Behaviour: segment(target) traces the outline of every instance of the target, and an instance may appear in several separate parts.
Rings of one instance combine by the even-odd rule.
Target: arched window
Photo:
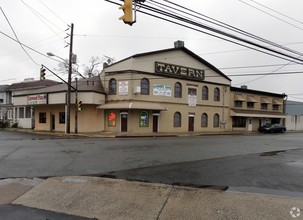
[[[207,86],[203,86],[202,91],[202,100],[208,100],[209,98],[209,91]]]
[[[213,127],[219,127],[219,115],[217,113],[214,115],[213,122]]]
[[[116,89],[117,87],[116,80],[113,78],[109,80],[109,95],[116,95]]]
[[[179,112],[175,112],[174,115],[174,127],[181,127],[181,113]]]
[[[216,87],[214,90],[214,101],[220,101],[220,92],[219,88]]]
[[[144,110],[140,112],[139,125],[141,127],[148,127],[149,123],[148,123],[149,121],[148,112]]]
[[[181,83],[177,82],[176,84],[175,82],[174,92],[174,96],[178,98],[181,98],[182,96],[182,87]]]
[[[208,127],[208,115],[205,113],[203,113],[201,117],[201,127]]]
[[[142,79],[141,80],[141,94],[148,95],[149,95],[149,80],[145,78],[144,78]]]

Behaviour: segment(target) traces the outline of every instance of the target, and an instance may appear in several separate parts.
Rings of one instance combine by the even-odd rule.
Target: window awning
[[[273,104],[278,105],[283,105],[283,102],[279,100],[275,99],[273,100]]]
[[[234,100],[237,101],[246,101],[246,99],[241,95],[243,94],[235,94]]]
[[[96,108],[99,109],[140,109],[153,110],[164,111],[168,110],[163,106],[157,103],[148,102],[134,101],[123,101],[121,102],[117,102],[109,103],[102,105],[100,105]]]
[[[269,98],[266,98],[262,97],[261,99],[261,103],[270,104],[271,104],[271,100],[270,102]]]
[[[230,112],[230,116],[244,117],[261,118],[286,118],[286,115],[282,114],[284,113],[276,112],[278,113],[272,112],[259,112],[251,112],[239,110],[231,110]]]
[[[257,103],[258,102],[255,97],[251,96],[247,96],[247,100],[248,102],[252,102]]]

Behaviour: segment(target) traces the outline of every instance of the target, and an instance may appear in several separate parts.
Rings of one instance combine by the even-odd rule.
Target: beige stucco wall
[[[65,124],[59,124],[59,112],[65,112],[65,105],[37,105],[35,108],[35,130],[40,130],[51,131],[51,115],[53,114],[55,117],[55,131],[59,131],[64,132],[65,130]],[[78,112],[78,132],[95,132],[104,131],[104,117],[101,110],[97,110],[97,105],[84,104],[82,110],[83,111]],[[70,128],[71,132],[73,133],[75,129],[75,105],[71,105],[71,109],[70,120],[71,123]],[[39,112],[46,112],[46,123],[39,123]]]
[[[106,68],[106,72],[126,70],[136,70],[144,72],[152,73],[156,75],[155,70],[155,61],[164,63],[193,68],[198,69],[205,70],[205,81],[210,82],[223,84],[230,85],[230,81],[211,69],[207,66],[183,51],[181,50],[175,50],[173,51],[169,51],[155,54],[151,54],[147,56],[141,56],[125,60],[110,67]],[[172,77],[169,73],[167,77]]]

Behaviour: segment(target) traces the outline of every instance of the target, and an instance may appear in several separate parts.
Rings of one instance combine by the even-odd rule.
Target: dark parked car
[[[286,127],[279,124],[266,124],[258,128],[258,131],[262,133],[283,133],[287,130]]]

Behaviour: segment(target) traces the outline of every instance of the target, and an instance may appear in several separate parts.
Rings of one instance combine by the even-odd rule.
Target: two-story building
[[[259,126],[267,122],[283,122],[284,114],[283,100],[285,95],[240,88],[231,87],[231,79],[214,66],[186,48],[179,42],[173,48],[134,55],[106,67],[99,76],[79,81],[78,86],[78,100],[82,101],[83,107],[81,111],[77,111],[76,93],[72,90],[71,99],[71,111],[70,115],[71,131],[74,131],[77,123],[79,132],[107,132],[131,134],[158,133],[182,133],[189,132],[196,133],[234,131],[256,131]],[[42,89],[38,89],[14,95],[14,102],[20,106],[25,106],[35,109],[35,130],[64,131],[66,126],[65,121],[67,85],[62,84]]]
[[[231,80],[219,70],[209,63],[186,48],[182,46],[169,49],[135,55],[114,64],[106,68],[102,74],[101,77],[107,96],[106,104],[98,106],[98,109],[103,110],[105,117],[105,130],[115,132],[143,133],[150,132],[211,132],[228,130],[229,126],[228,122],[229,114],[229,94]]]
[[[231,87],[230,92],[230,115],[232,119],[232,130],[256,131],[261,126],[267,123],[280,123],[285,125],[285,118],[286,118],[284,110],[285,109],[284,102],[286,95],[254,90],[247,89],[246,85],[241,87],[242,88]]]

